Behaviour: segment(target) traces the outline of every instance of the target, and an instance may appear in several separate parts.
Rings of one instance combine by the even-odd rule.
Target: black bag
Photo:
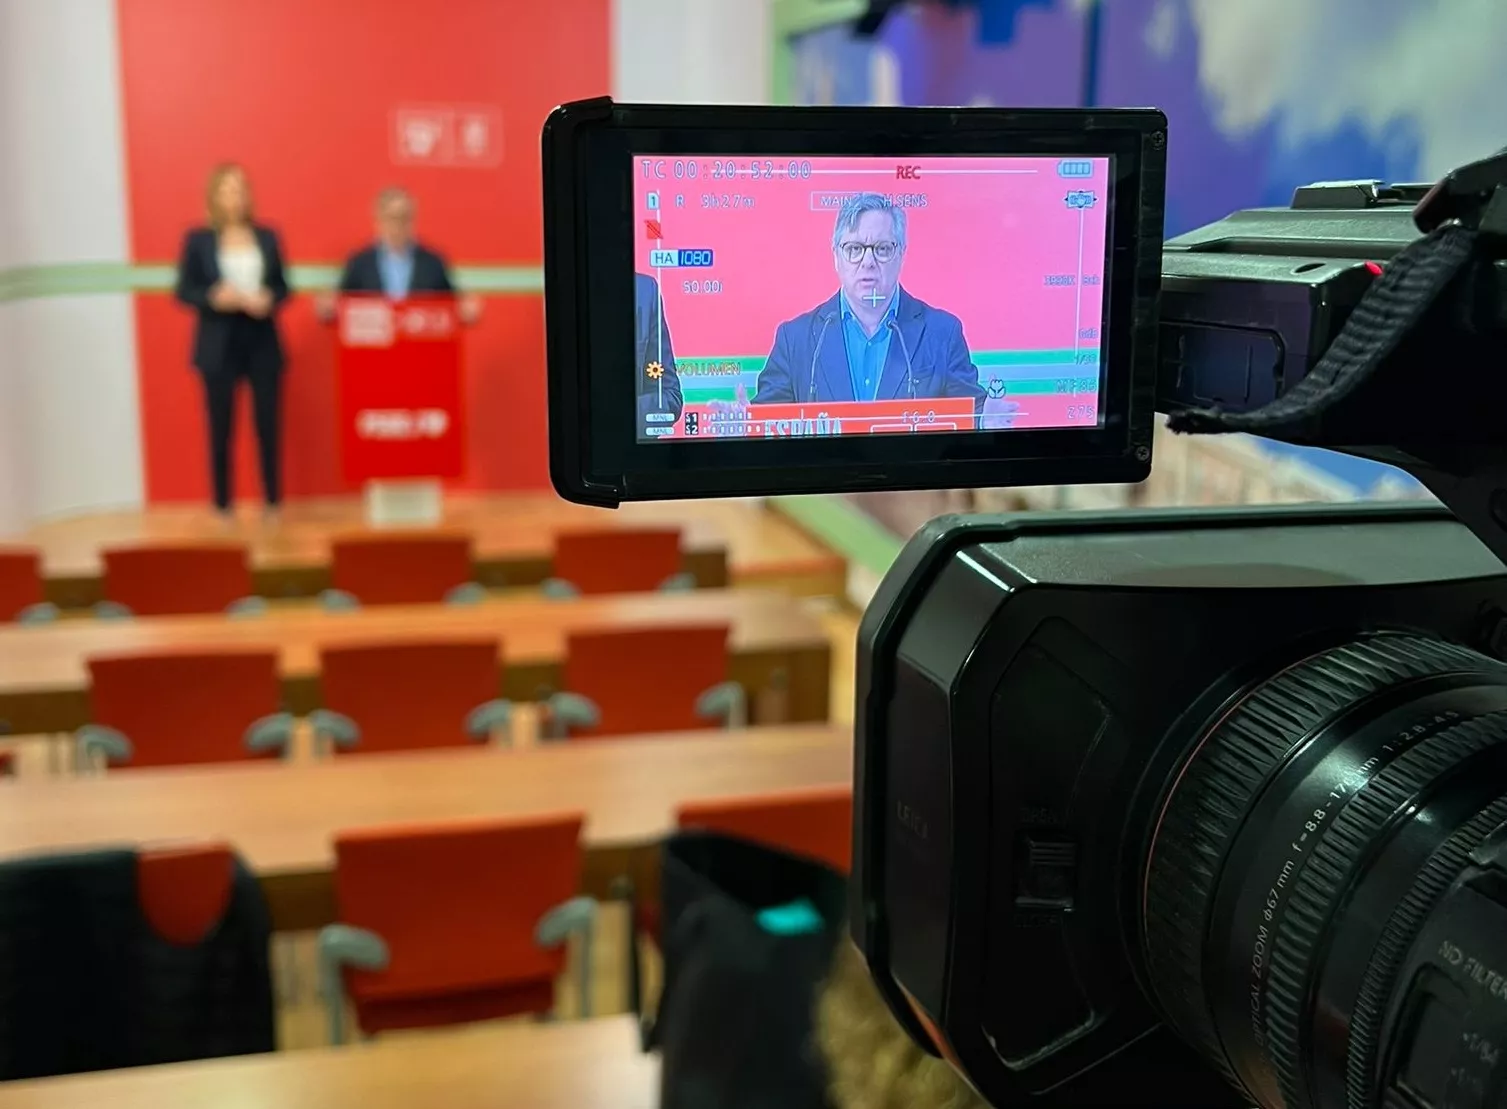
[[[669,838],[663,849],[661,937],[665,980],[655,1020],[645,1028],[644,1050],[658,1050],[663,1058],[660,1109],[829,1109],[826,1069],[813,1039],[815,1004],[845,922],[846,880],[824,865],[735,838],[706,832],[684,832]]]

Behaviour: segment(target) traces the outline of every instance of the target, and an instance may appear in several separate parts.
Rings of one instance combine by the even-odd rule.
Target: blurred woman
[[[817,1038],[828,1069],[833,1104],[840,1109],[987,1109],[987,1105],[948,1064],[927,1054],[915,1045],[888,1010],[856,948],[846,941],[839,943],[831,973],[817,1006]]]
[[[231,441],[239,382],[247,380],[251,391],[264,497],[270,515],[281,503],[280,461],[281,391],[284,355],[275,320],[276,312],[289,294],[278,238],[271,229],[254,223],[251,192],[242,166],[222,163],[210,173],[206,193],[208,225],[187,232],[178,267],[176,297],[198,312],[192,360],[203,381],[206,399],[214,503],[217,510],[228,517],[231,511]]]

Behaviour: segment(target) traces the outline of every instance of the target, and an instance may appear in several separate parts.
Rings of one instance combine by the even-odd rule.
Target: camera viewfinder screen
[[[654,155],[635,155],[635,331],[638,441],[1071,428],[1100,427],[1110,161],[1109,157],[735,157]]]

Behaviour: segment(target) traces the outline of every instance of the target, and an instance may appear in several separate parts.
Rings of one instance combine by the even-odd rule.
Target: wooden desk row
[[[12,1083],[0,1086],[0,1109],[77,1109],[86,1105],[114,1109],[181,1109],[234,1106],[238,1109],[498,1109],[501,1105],[529,1109],[651,1109],[658,1104],[659,1059],[640,1053],[636,1023],[630,1016],[584,1021],[480,1027],[414,1037],[385,1038],[370,1044],[208,1061]]]
[[[659,840],[673,828],[674,813],[682,803],[851,782],[851,729],[824,725],[775,727],[626,739],[569,742],[514,751],[487,749],[351,756],[319,762],[113,772],[94,778],[46,777],[0,781],[0,859],[35,853],[123,844],[222,839],[232,844],[260,877],[279,930],[310,930],[334,920],[332,835],[338,830],[385,824],[584,811],[587,860],[583,884],[587,892],[604,897],[617,877],[629,875],[645,896],[657,896]]]
[[[519,701],[536,700],[542,690],[558,688],[567,634],[581,630],[726,623],[730,625],[730,676],[748,690],[753,722],[819,721],[828,719],[830,645],[821,624],[788,595],[756,591],[699,590],[693,593],[626,595],[551,601],[532,596],[506,597],[471,607],[415,606],[328,612],[312,608],[277,609],[261,617],[233,620],[221,616],[156,618],[125,621],[67,620],[41,627],[0,627],[0,719],[13,734],[56,733],[73,729],[89,721],[86,659],[93,655],[160,649],[266,648],[279,651],[288,710],[302,715],[319,705],[318,660],[321,647],[361,642],[414,641],[471,635],[497,635],[502,641],[503,695]]]
[[[491,587],[536,585],[548,576],[556,533],[586,527],[680,526],[683,534],[684,566],[704,588],[724,587],[731,580],[801,585],[800,592],[841,593],[845,572],[843,560],[755,502],[731,501],[629,505],[615,511],[569,504],[547,492],[498,495],[448,495],[443,527],[469,534],[475,545],[478,580]],[[41,549],[49,599],[64,607],[80,607],[101,600],[101,548],[110,544],[238,539],[248,542],[258,592],[269,597],[313,596],[329,585],[330,542],[334,536],[365,529],[360,501],[352,497],[292,503],[276,527],[268,527],[251,515],[227,528],[214,514],[197,506],[94,514],[42,523],[16,540]]]

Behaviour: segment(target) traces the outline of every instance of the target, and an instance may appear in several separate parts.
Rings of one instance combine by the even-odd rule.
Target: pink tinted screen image
[[[635,341],[639,441],[675,439],[1094,427],[1099,426],[1111,161],[1108,157],[756,158],[712,155],[635,155]]]

